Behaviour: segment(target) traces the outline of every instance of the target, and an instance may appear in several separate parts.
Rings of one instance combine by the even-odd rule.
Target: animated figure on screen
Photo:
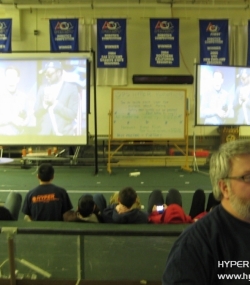
[[[234,116],[233,110],[233,106],[231,98],[228,92],[222,88],[224,77],[223,73],[219,70],[215,70],[213,73],[211,88],[204,93],[201,98],[201,105],[200,112],[201,116],[204,120],[204,124],[211,125],[222,125],[228,123],[227,120]]]
[[[239,80],[239,83],[236,89],[236,94],[234,102],[234,106],[236,119],[236,123],[240,125],[243,124],[250,124],[250,119],[249,115],[250,107],[250,70],[244,68],[243,70],[242,68],[238,76]]]
[[[0,95],[0,135],[16,135],[23,134],[25,125],[27,126],[29,119],[29,114],[27,104],[27,98],[26,94],[18,89],[18,85],[20,81],[20,73],[18,69],[13,66],[10,66],[5,69],[4,74],[2,81]]]
[[[66,135],[74,135],[74,127],[73,129],[74,119],[76,121],[79,104],[79,96],[77,87],[75,83],[66,82],[63,78],[63,70],[61,62],[56,61],[54,62],[50,62],[46,64],[44,69],[39,72],[40,74],[44,74],[45,79],[45,83],[39,88],[37,98],[35,105],[35,114],[37,122],[38,132],[39,135],[55,135],[59,136]]]

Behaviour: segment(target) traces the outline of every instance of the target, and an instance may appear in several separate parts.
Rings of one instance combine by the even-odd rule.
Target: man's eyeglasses
[[[250,183],[250,174],[248,174],[241,176],[229,177],[223,178],[226,179],[239,180],[243,181],[247,183]]]

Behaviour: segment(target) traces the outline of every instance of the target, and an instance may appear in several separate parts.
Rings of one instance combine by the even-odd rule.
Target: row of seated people
[[[107,206],[105,198],[102,194],[85,194],[78,200],[77,218],[79,221],[90,222],[98,222],[124,224],[154,223],[157,224],[169,224],[192,223],[201,218],[213,209],[219,202],[215,200],[212,193],[209,194],[207,205],[205,209],[206,196],[202,189],[197,189],[193,195],[193,197],[189,214],[186,214],[182,206],[182,198],[180,192],[176,189],[170,189],[164,198],[162,191],[157,189],[152,191],[149,197],[147,211],[142,210],[140,200],[134,189],[130,187],[127,187],[113,194],[110,199],[110,204]]]
[[[148,206],[146,211],[142,209],[140,201],[135,190],[131,187],[127,187],[112,195],[109,206],[103,194],[85,194],[80,197],[76,211],[74,211],[68,194],[66,190],[52,183],[54,176],[54,169],[52,165],[48,163],[40,164],[38,172],[39,185],[27,193],[22,208],[26,221],[68,221],[91,222],[98,222],[124,224],[134,224],[155,223],[159,224],[172,223],[191,223],[199,219],[208,213],[218,203],[213,197],[212,192],[209,196],[206,208],[205,203],[206,197],[204,191],[201,189],[196,190],[193,196],[191,207],[188,216],[185,212],[182,206],[182,197],[178,190],[174,189],[170,189],[164,199],[162,191],[157,189],[152,191],[148,199]],[[19,212],[21,208],[22,198],[20,194],[12,191],[8,196],[3,207],[0,207],[0,220],[17,220]]]

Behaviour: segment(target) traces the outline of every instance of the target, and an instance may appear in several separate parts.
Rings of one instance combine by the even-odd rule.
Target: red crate
[[[208,150],[197,149],[195,152],[196,157],[208,157],[210,153]],[[189,155],[193,156],[194,154],[194,150],[190,150],[189,153]]]

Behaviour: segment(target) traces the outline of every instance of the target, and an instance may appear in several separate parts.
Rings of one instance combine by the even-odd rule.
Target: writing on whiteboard
[[[186,94],[185,90],[160,90],[154,89],[150,90],[142,89],[113,89],[112,100],[112,138],[115,139],[184,139],[185,133],[185,126]]]

